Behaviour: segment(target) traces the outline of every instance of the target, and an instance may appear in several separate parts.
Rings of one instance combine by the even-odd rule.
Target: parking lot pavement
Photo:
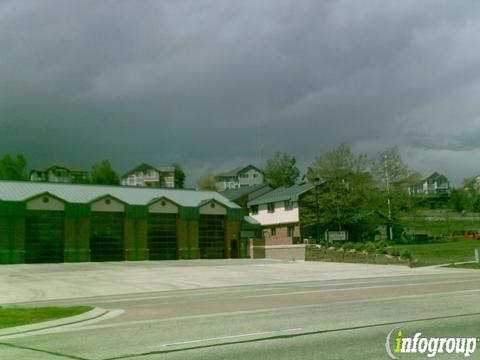
[[[0,285],[0,304],[11,304],[15,303],[123,294],[131,294],[148,292],[233,286],[283,283],[294,282],[402,276],[410,276],[461,272],[465,270],[441,268],[411,268],[399,266],[316,262],[264,260],[229,259],[227,260],[210,260],[123,262],[93,263],[33,264],[6,265],[1,266]]]

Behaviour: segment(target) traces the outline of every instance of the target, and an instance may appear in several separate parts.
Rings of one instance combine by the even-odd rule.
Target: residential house
[[[83,170],[70,165],[60,164],[54,164],[36,168],[30,171],[30,181],[39,182],[66,183],[84,183],[88,181],[88,171]]]
[[[449,181],[447,177],[437,172],[434,172],[429,174],[417,176],[417,177],[410,178],[410,184],[407,189],[409,194],[413,196],[418,195],[448,195],[450,192],[450,185]]]
[[[239,167],[232,170],[226,172],[220,173],[215,176],[216,188],[218,192],[224,191],[228,189],[235,189],[239,188],[252,186],[264,183],[264,175],[263,171],[256,167],[252,165],[248,165],[243,167]]]
[[[129,171],[121,177],[121,185],[128,186],[163,188],[175,188],[175,169],[173,166],[163,167],[158,167],[143,163]]]
[[[280,187],[256,198],[248,202],[250,216],[261,224],[263,228],[263,233],[265,242],[265,246],[276,245],[290,245],[302,243],[301,239],[300,222],[300,207],[301,199],[309,192],[313,189],[315,185],[308,183],[294,185],[289,187]]]
[[[463,190],[468,191],[480,192],[480,175],[476,175],[465,180],[463,188]]]

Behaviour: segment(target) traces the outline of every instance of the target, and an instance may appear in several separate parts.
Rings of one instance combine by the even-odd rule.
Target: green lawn
[[[402,227],[406,228],[408,232],[412,232],[427,233],[434,237],[443,236],[451,236],[454,231],[476,230],[480,230],[480,225],[478,221],[464,220],[466,221],[457,220],[433,221],[429,221],[422,219],[418,219],[414,220],[405,220],[401,221]]]
[[[480,264],[478,263],[465,263],[463,264],[457,264],[449,265],[448,267],[456,268],[471,269],[480,269]]]
[[[92,307],[84,306],[76,306],[72,307],[50,307],[28,308],[0,308],[0,328],[4,328],[24,325],[57,319],[81,314],[92,309]]]
[[[443,264],[475,260],[474,249],[476,248],[480,248],[480,240],[460,240],[458,241],[438,242],[425,244],[407,245],[396,245],[395,248],[399,249],[400,253],[405,250],[409,250],[412,255],[414,266],[419,266]]]

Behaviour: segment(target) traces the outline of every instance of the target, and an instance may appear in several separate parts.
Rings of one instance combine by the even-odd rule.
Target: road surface
[[[480,337],[480,277],[477,271],[441,269],[423,270],[399,269],[397,274],[394,267],[386,267],[383,275],[378,273],[380,267],[372,267],[370,276],[364,265],[349,267],[351,274],[337,272],[337,278],[312,274],[303,276],[299,282],[286,275],[288,271],[311,270],[317,266],[319,271],[338,270],[337,264],[272,263],[278,276],[284,270],[287,281],[258,284],[255,279],[245,280],[243,285],[223,286],[222,270],[229,262],[198,263],[211,268],[218,274],[207,287],[173,290],[147,291],[91,296],[75,296],[16,303],[27,306],[86,304],[112,310],[111,317],[41,332],[0,338],[0,359],[59,359],[107,360],[120,359],[139,360],[162,359],[386,359],[385,338],[390,330],[399,326],[407,335],[419,331],[429,336],[466,337]],[[234,263],[245,275],[259,273],[256,262]],[[402,358],[428,358],[424,356],[406,355]],[[480,358],[480,349],[469,358]],[[356,269],[365,276],[359,278]],[[449,359],[465,357],[445,356]],[[268,268],[270,264],[260,263]],[[189,271],[199,270],[194,267]]]

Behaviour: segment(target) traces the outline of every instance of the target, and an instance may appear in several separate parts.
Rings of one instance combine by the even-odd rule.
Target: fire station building
[[[0,264],[139,260],[200,259],[246,257],[246,240],[239,237],[245,210],[216,192],[187,190],[125,187],[118,186],[81,185],[50,183],[0,181]]]

